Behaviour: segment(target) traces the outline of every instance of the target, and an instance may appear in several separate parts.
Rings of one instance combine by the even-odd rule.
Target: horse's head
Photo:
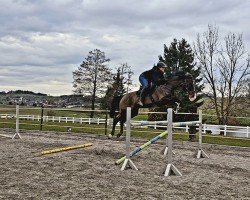
[[[186,73],[182,71],[176,71],[178,72],[174,72],[171,76],[175,87],[181,87],[183,90],[184,91],[188,93],[189,99],[190,101],[194,101],[196,98],[195,85],[195,81],[193,77],[190,73]]]

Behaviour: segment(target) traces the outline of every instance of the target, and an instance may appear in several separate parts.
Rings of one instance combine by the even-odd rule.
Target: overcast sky
[[[123,63],[131,64],[134,74],[135,84],[140,73],[149,68],[158,61],[158,56],[163,53],[163,44],[169,45],[173,38],[180,39],[184,38],[192,45],[195,41],[197,34],[205,32],[208,24],[216,24],[219,28],[219,33],[222,38],[229,32],[242,33],[246,49],[250,52],[250,0],[130,0],[0,0],[0,91],[19,90],[29,90],[53,95],[72,94],[72,71],[76,70],[91,50],[98,49],[106,53],[106,57],[111,59],[109,66],[113,69]]]

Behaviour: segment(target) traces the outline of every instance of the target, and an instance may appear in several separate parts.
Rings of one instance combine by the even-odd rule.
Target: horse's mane
[[[186,74],[187,73],[181,70],[177,70],[179,71],[175,71],[172,73],[171,74],[169,77],[172,78],[177,76],[178,77],[185,77]]]

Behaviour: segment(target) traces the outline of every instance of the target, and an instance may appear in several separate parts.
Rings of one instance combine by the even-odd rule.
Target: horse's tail
[[[111,118],[114,118],[115,116],[116,111],[119,111],[119,103],[122,98],[122,96],[115,96],[112,101],[111,104],[110,109],[110,113],[109,114]]]

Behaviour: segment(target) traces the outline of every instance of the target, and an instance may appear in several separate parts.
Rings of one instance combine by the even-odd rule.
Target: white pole
[[[16,105],[16,132],[13,136],[12,139],[14,139],[17,135],[21,140],[21,137],[19,133],[19,105]]]
[[[172,120],[172,111],[173,113],[172,109],[169,108],[168,110],[167,121],[168,119],[168,124],[167,129],[168,135],[167,139],[168,141],[167,140],[168,148],[168,164],[172,164],[172,127],[173,129]]]
[[[202,110],[199,110],[199,149],[202,149]]]
[[[224,125],[224,136],[226,136],[227,132],[227,127],[228,126]]]
[[[130,143],[131,127],[131,107],[127,107],[127,111],[126,116],[127,116],[126,121],[126,157],[121,169],[121,171],[125,170],[127,165],[128,165],[133,169],[138,170],[136,166],[134,164],[130,158]]]
[[[167,159],[167,163],[166,168],[163,172],[164,176],[169,176],[173,174],[177,176],[182,176],[181,172],[172,164],[172,131],[173,127],[172,118],[173,112],[172,108],[168,108],[168,113],[167,118],[168,124],[167,128],[168,136],[167,135],[168,141],[168,147],[167,154],[168,152]]]
[[[16,105],[16,133],[19,133],[19,105]]]
[[[130,125],[131,117],[131,109],[129,106],[127,109],[127,113],[126,128],[126,158],[129,159],[130,155],[129,157],[130,149],[130,141],[131,129]]]
[[[199,147],[198,151],[197,158],[209,158],[207,154],[206,154],[202,148],[202,110],[199,110]]]

